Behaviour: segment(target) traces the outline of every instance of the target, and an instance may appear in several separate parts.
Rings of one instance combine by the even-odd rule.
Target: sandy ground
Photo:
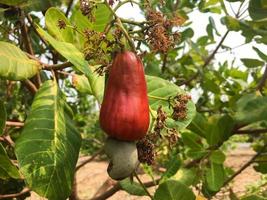
[[[81,200],[88,200],[97,194],[101,194],[112,186],[115,182],[108,178],[106,171],[107,163],[102,161],[92,161],[80,169],[77,174],[77,185],[78,195]],[[260,174],[255,171],[252,166],[250,166],[237,176],[234,180],[230,185],[233,191],[239,195],[246,191],[246,186],[260,179]],[[225,162],[226,166],[232,167],[236,171],[256,153],[250,149],[246,147],[240,147],[229,154]],[[119,191],[107,200],[149,200],[149,197],[142,197],[134,196],[130,195],[123,191]],[[228,198],[223,193],[219,193],[213,200],[227,200]],[[42,200],[45,198],[39,198],[37,194],[33,194],[28,200]],[[146,175],[140,177],[144,182],[151,181],[151,178]],[[87,158],[85,157],[79,159],[79,162]],[[150,188],[152,194],[155,188]]]

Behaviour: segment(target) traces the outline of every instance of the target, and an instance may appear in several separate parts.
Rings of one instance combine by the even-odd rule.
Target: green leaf
[[[257,48],[255,47],[252,48],[257,52],[257,53],[259,57],[263,60],[267,62],[267,55],[265,54]]]
[[[97,8],[93,11],[95,19],[94,23],[93,24],[93,30],[100,31],[98,32],[103,32],[106,26],[110,21],[111,20],[113,15],[112,14],[110,10],[107,6],[106,4],[100,3],[101,4],[97,4]]]
[[[206,129],[208,125],[207,119],[202,115],[200,113],[196,113],[196,114],[192,122],[191,123],[188,127],[189,129],[200,136],[205,137],[206,137]]]
[[[29,59],[24,53],[24,52],[14,45],[9,43],[0,41],[0,77],[2,77],[11,80],[24,80],[32,77],[39,71],[40,65],[37,61]]]
[[[73,44],[65,42],[58,41],[56,40],[50,35],[42,29],[39,26],[37,30],[61,55],[67,59],[73,64],[75,69],[81,72],[86,75],[89,81],[92,91],[92,93],[99,101],[103,95],[103,90],[99,88],[98,81],[97,82],[99,75],[91,70],[91,67],[93,70],[93,67],[88,65],[88,63],[84,58],[84,57],[83,53],[78,50]]]
[[[13,165],[8,156],[7,153],[1,143],[0,144],[0,161],[1,159],[0,166],[0,179],[6,179],[10,178],[19,179],[20,177],[20,175],[18,169]]]
[[[223,185],[225,178],[225,172],[223,166],[224,165],[218,164],[212,162],[209,164],[211,164],[210,168],[207,169],[205,173],[206,180],[207,184],[209,190],[214,191],[219,191],[220,189]]]
[[[155,200],[195,200],[195,196],[191,189],[184,184],[178,181],[173,180],[169,180],[159,185],[158,189],[156,191],[154,196]]]
[[[52,35],[58,40],[68,42],[73,42],[73,30],[71,27],[67,27],[72,25],[70,23],[62,11],[54,7],[52,7],[48,9],[45,14],[45,20],[46,26],[49,32]],[[64,28],[60,28],[58,24],[59,24],[59,20],[60,20],[66,24],[66,27]]]
[[[125,179],[121,181],[119,181],[119,183],[122,189],[128,193],[132,195],[140,196],[144,196],[147,195],[142,186],[139,184],[135,182],[133,182],[128,178],[126,179]]]
[[[173,109],[169,108],[168,98],[176,96],[178,94],[185,94],[185,92],[176,85],[166,80],[157,77],[151,76],[146,76],[147,84],[148,89],[149,103],[152,109],[152,110],[156,111],[161,104],[163,109],[168,115],[172,115],[172,110]],[[186,119],[176,121],[170,118],[167,119],[167,125],[169,128],[173,128],[182,129],[188,126],[189,123],[191,122],[195,115],[195,107],[194,103],[190,100],[187,104],[187,115]],[[161,100],[161,99],[165,99],[166,100]]]
[[[261,66],[265,65],[264,64],[264,62],[257,59],[248,58],[244,58],[240,60],[244,63],[245,66],[249,68],[253,68]]]
[[[193,149],[199,149],[197,150],[203,149],[203,146],[201,142],[201,137],[198,135],[194,133],[190,132],[183,132],[182,135],[182,139],[184,144],[190,148]]]
[[[197,182],[200,177],[197,175],[197,171],[196,168],[192,168],[188,169],[186,168],[182,168],[173,176],[173,180],[174,179],[186,185],[186,186],[190,186],[194,184],[196,182]]]
[[[21,172],[25,178],[27,183],[31,189],[40,195],[49,199],[58,200],[66,199],[70,195],[74,176],[76,163],[78,158],[79,150],[81,143],[81,137],[74,126],[69,108],[66,103],[63,95],[59,89],[55,81],[47,80],[41,87],[36,94],[30,113],[26,121],[22,132],[16,143],[15,149]]]
[[[252,0],[248,2],[250,3],[249,4],[248,9],[250,17],[254,20],[258,20],[262,19],[267,18],[267,1],[265,0]]]
[[[241,26],[239,20],[238,20],[235,18],[230,16],[226,16],[221,19],[222,23],[226,25],[229,30],[235,31],[239,31],[241,28]]]
[[[7,117],[6,111],[4,103],[0,100],[0,137],[4,132],[4,130]]]
[[[247,94],[249,95],[245,95],[237,101],[236,105],[237,109],[237,111],[235,115],[235,120],[240,123],[243,124],[247,124],[267,119],[267,97],[261,96],[257,96],[254,94]]]
[[[211,162],[218,164],[223,164],[226,158],[225,154],[220,150],[216,150],[212,152],[209,158]]]
[[[176,174],[176,173],[179,169],[181,166],[181,160],[177,155],[173,155],[171,159],[169,161],[167,165],[167,170],[163,173],[162,178],[162,179],[169,178]]]
[[[13,6],[19,5],[28,1],[29,0],[0,0],[0,3],[8,5]]]
[[[210,145],[215,145],[228,139],[232,134],[232,130],[234,126],[235,123],[232,117],[228,115],[219,116],[213,115],[209,120],[209,125],[207,128],[207,133],[206,137],[207,141]]]
[[[73,85],[79,92],[87,94],[92,94],[92,92],[90,84],[87,77],[84,75],[73,74],[72,77],[72,83]]]

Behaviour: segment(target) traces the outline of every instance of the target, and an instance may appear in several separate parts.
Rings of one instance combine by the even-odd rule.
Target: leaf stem
[[[148,95],[149,98],[160,100],[169,101],[169,98],[165,98],[157,96],[152,95]]]
[[[138,176],[136,172],[134,172],[134,175],[140,184],[143,188],[146,193],[150,198],[151,199],[153,200],[154,199],[152,195],[151,195],[146,187],[142,182]]]

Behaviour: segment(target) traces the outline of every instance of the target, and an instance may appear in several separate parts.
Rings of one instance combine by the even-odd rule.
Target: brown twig
[[[77,171],[85,165],[93,160],[105,150],[102,148],[100,149],[94,153],[91,157],[87,159],[78,165],[77,164],[76,171]]]
[[[28,188],[24,188],[21,192],[12,194],[7,194],[1,195],[0,193],[0,199],[10,199],[19,197],[25,195],[25,194],[30,192],[30,189]]]
[[[146,187],[138,176],[136,172],[134,172],[134,176],[135,176],[139,183],[142,187],[146,193],[150,198],[151,199],[153,200],[153,196],[151,195],[147,189],[147,187]]]
[[[228,30],[227,29],[226,33],[225,33],[216,47],[213,51],[207,58],[201,68],[202,69],[203,69],[209,65],[211,61],[214,57],[217,52],[225,40],[230,31]],[[189,85],[191,82],[192,81],[197,78],[200,74],[200,70],[198,70],[197,73],[196,73],[191,77],[187,80],[186,80],[179,84],[179,86],[184,85]]]
[[[267,133],[267,129],[251,129],[249,130],[238,130],[234,133],[237,134],[258,134]]]
[[[65,62],[60,64],[46,65],[44,65],[43,69],[46,70],[61,70],[65,68],[73,66],[73,65],[72,63],[68,61],[69,62]]]
[[[30,80],[29,80],[27,79],[22,82],[26,84],[25,85],[34,95],[38,90],[36,87]]]
[[[256,90],[262,91],[262,90],[266,83],[267,77],[267,64],[266,64],[264,72],[262,77],[256,88]]]
[[[24,125],[24,123],[23,122],[11,121],[6,121],[6,126],[12,126],[19,127],[23,127]]]
[[[225,187],[227,185],[238,175],[248,167],[256,160],[256,158],[260,156],[266,149],[267,144],[265,144],[259,152],[256,153],[258,154],[256,154],[246,163],[237,171],[225,181],[222,187]]]

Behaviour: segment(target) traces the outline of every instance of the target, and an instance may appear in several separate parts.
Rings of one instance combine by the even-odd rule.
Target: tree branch
[[[214,57],[217,52],[225,40],[230,31],[228,30],[227,29],[226,33],[225,33],[216,47],[213,51],[207,58],[201,68],[202,69],[203,69],[209,65],[211,61]],[[191,81],[192,81],[198,77],[200,73],[200,70],[197,70],[199,71],[187,80],[183,81],[179,86],[184,85],[189,85]]]
[[[22,82],[26,84],[25,85],[34,95],[38,90],[36,87],[30,80],[29,80],[27,79]]]
[[[66,9],[65,16],[68,17],[70,11],[74,0],[70,0],[68,4],[67,11]]]
[[[22,122],[10,121],[6,121],[6,126],[12,126],[19,127],[23,127],[24,125],[24,123]]]
[[[77,171],[85,165],[93,160],[105,150],[102,148],[96,152],[89,158],[82,162],[81,164],[77,165],[76,170]]]
[[[225,181],[222,187],[224,187],[230,183],[233,179],[243,171],[255,161],[257,157],[259,157],[266,149],[267,144],[265,144],[259,152],[256,153],[258,154],[256,154],[246,163],[237,171],[230,177]]]
[[[30,192],[30,189],[28,188],[24,188],[21,192],[12,194],[8,194],[2,195],[0,193],[0,199],[10,199],[19,197],[25,195],[25,194]]]
[[[61,70],[65,68],[73,66],[74,65],[70,62],[68,61],[60,64],[48,65],[45,64],[43,68],[45,70]]]
[[[235,131],[235,134],[258,134],[267,133],[267,129],[250,129],[248,130],[239,130]]]

